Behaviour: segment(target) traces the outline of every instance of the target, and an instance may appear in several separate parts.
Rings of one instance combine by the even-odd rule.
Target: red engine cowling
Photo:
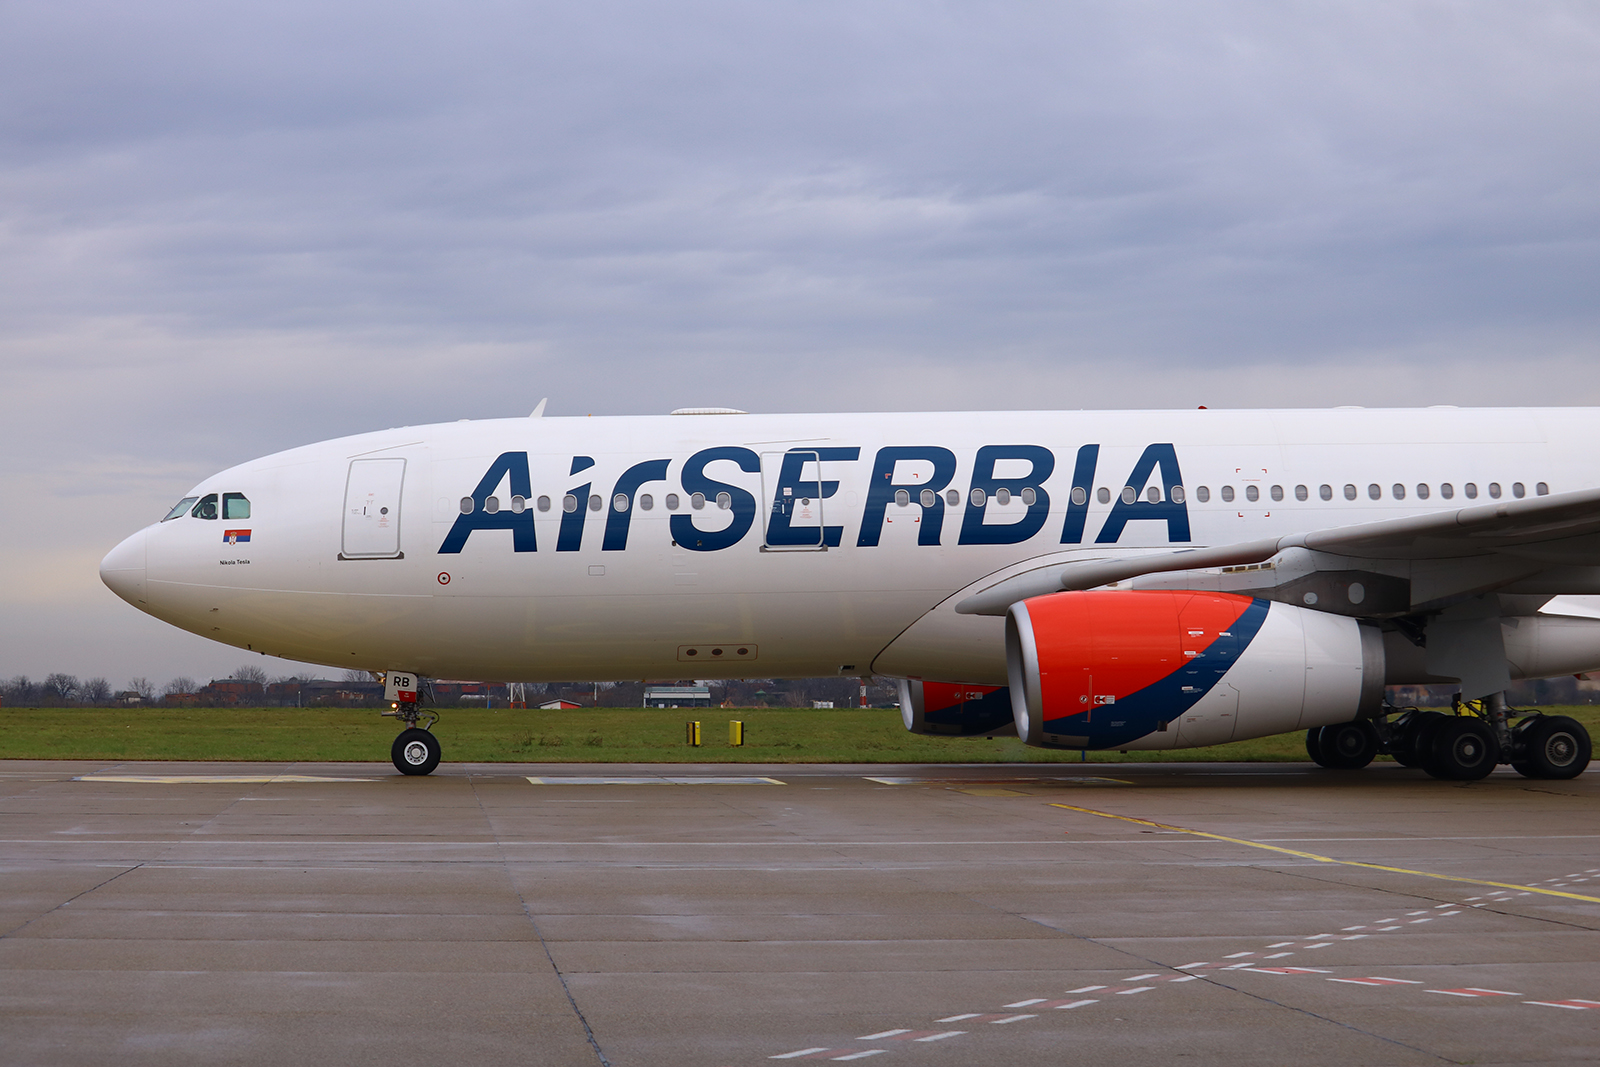
[[[953,737],[986,737],[1015,735],[1014,716],[1008,689],[1001,687],[902,679],[900,685],[902,717],[907,731],[918,734]]]
[[[1087,591],[1052,594],[1014,604],[1007,615],[1006,636],[1011,699],[1017,734],[1030,745],[1076,748],[1168,748],[1206,745],[1346,721],[1379,711],[1384,683],[1383,643],[1377,627],[1348,618],[1234,594],[1180,591]]]

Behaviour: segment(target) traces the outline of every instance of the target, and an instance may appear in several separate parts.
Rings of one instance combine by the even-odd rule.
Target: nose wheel
[[[413,727],[402,731],[394,741],[391,752],[392,760],[397,770],[406,775],[427,775],[437,767],[441,759],[442,749],[436,737],[429,730]]]

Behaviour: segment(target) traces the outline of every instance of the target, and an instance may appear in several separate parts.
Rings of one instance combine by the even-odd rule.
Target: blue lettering
[[[954,452],[939,446],[901,446],[881,448],[876,455],[857,544],[861,546],[878,546],[887,506],[895,499],[898,490],[906,490],[913,504],[923,508],[917,544],[924,546],[940,544],[945,507],[941,492],[955,476],[956,460]],[[933,465],[933,474],[928,480],[898,483],[893,480],[895,466],[902,461],[923,461]],[[924,489],[933,492],[933,504],[924,506],[920,495]]]
[[[512,530],[514,552],[532,552],[536,550],[536,537],[533,511],[524,509],[520,511],[503,508],[490,512],[487,508],[487,502],[502,480],[509,478],[510,494],[526,500],[531,494],[527,452],[505,452],[495,460],[472,493],[473,508],[470,513],[459,515],[438,551],[442,555],[460,553],[472,532],[479,530]]]
[[[637,491],[644,483],[665,480],[670,460],[659,459],[639,463],[627,469],[618,480],[613,491],[602,544],[602,551],[625,551]],[[618,495],[625,497],[628,505],[626,510],[618,510],[616,504]]]
[[[1067,510],[1060,542],[1078,544],[1082,543],[1100,446],[1096,444],[1082,445],[1077,454]]]
[[[758,508],[756,497],[744,489],[706,477],[704,467],[717,460],[731,460],[744,472],[760,474],[760,460],[756,453],[747,448],[732,446],[706,448],[692,455],[683,467],[682,484],[686,493],[701,493],[707,500],[714,500],[720,494],[727,493],[733,521],[724,529],[716,531],[703,531],[696,527],[692,515],[676,514],[671,517],[670,526],[674,541],[681,547],[695,551],[714,551],[729,547],[739,542],[752,527]]]
[[[1032,488],[1035,498],[1019,521],[991,525],[985,522],[987,499],[981,505],[969,494],[958,544],[1017,544],[1027,540],[1041,529],[1049,515],[1049,497],[1042,485],[1053,472],[1055,461],[1053,453],[1040,445],[990,445],[979,448],[974,463],[972,489],[983,491],[986,499],[1003,490],[1014,496],[1020,495],[1025,488]],[[1032,469],[1024,477],[1001,479],[994,476],[995,463],[1002,460],[1019,460],[1029,462]]]
[[[1186,504],[1172,501],[1173,488],[1183,483],[1174,446],[1170,443],[1158,443],[1147,446],[1125,485],[1132,489],[1134,498],[1132,502],[1119,497],[1096,540],[1099,545],[1118,542],[1128,521],[1148,520],[1168,522],[1168,542],[1187,542],[1191,539]],[[1162,502],[1140,500],[1150,476],[1159,465],[1164,490]]]
[[[843,525],[825,526],[820,531],[811,527],[794,528],[791,524],[796,498],[826,499],[834,496],[839,486],[838,480],[821,480],[823,463],[859,460],[859,447],[793,448],[784,455],[779,472],[766,535],[766,544],[774,546],[802,546],[823,544],[829,547],[838,547],[842,541]],[[803,467],[808,461],[818,464],[818,480],[802,481]]]

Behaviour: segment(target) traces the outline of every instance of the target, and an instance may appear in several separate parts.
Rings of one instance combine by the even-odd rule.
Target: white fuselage
[[[1600,484],[1600,420],[1594,410],[1414,410],[1057,412],[679,416],[489,420],[386,430],[300,447],[231,468],[205,480],[188,495],[238,494],[248,501],[248,518],[179,516],[136,533],[106,558],[106,582],[141,609],[185,630],[260,653],[340,667],[412,670],[428,676],[510,680],[772,677],[870,673],[1006,684],[1003,619],[954,613],[959,594],[1040,562],[1214,545],[1442,510],[1517,494],[1563,493]]]

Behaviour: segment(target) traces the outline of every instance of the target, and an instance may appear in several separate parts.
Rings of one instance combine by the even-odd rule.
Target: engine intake
[[[1035,746],[1078,748],[1171,748],[1207,745],[1352,720],[1381,712],[1384,680],[1383,641],[1377,627],[1351,619],[1241,595],[1182,591],[1089,591],[1052,594],[1015,603],[1007,613],[1006,640],[1012,709],[1018,736]]]
[[[902,717],[906,728],[911,733],[951,737],[1010,736],[1015,734],[1014,717],[1009,689],[1000,687],[901,679],[900,684]]]

